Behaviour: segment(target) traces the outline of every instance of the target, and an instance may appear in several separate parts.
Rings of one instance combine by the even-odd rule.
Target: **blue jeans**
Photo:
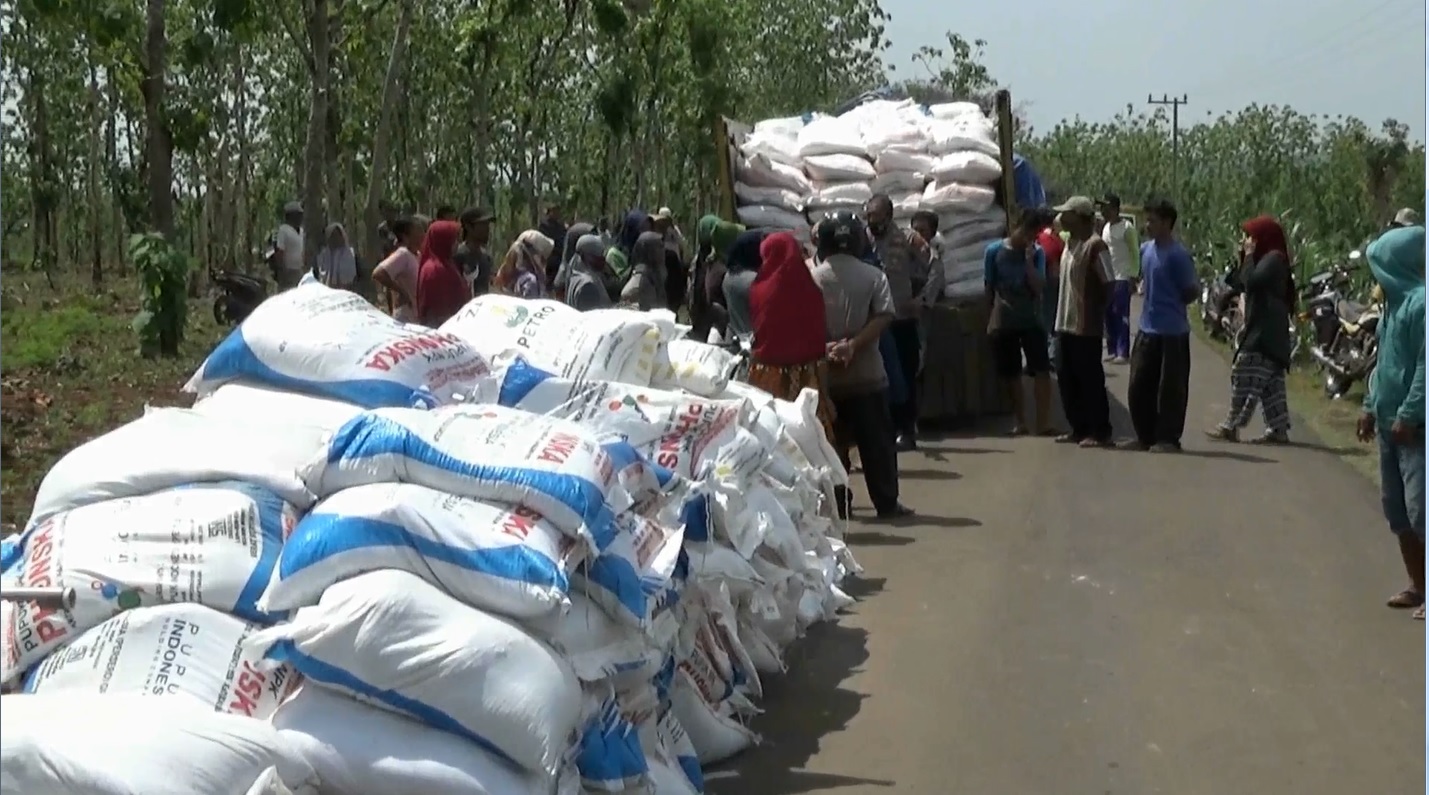
[[[1112,283],[1112,296],[1107,308],[1105,316],[1107,354],[1115,357],[1126,358],[1130,356],[1131,342],[1130,313],[1131,309],[1132,283],[1128,280],[1117,280]]]
[[[1412,534],[1422,542],[1425,538],[1425,492],[1426,454],[1422,439],[1403,446],[1391,440],[1389,424],[1380,422],[1377,433],[1380,456],[1381,494],[1384,514],[1391,530],[1397,535]]]

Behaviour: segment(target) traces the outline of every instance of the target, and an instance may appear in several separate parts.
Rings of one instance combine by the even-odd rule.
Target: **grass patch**
[[[138,337],[131,324],[139,309],[139,287],[132,277],[114,277],[98,290],[81,276],[59,281],[53,289],[40,276],[28,274],[6,278],[0,326],[0,442],[0,530],[8,531],[25,523],[39,482],[59,458],[79,445],[140,416],[145,405],[188,405],[192,402],[179,388],[227,330],[215,327],[205,298],[190,301],[186,338],[179,357],[147,360],[138,356]]]
[[[1356,427],[1360,416],[1365,384],[1357,383],[1348,394],[1338,400],[1330,400],[1325,394],[1323,376],[1312,363],[1297,362],[1287,376],[1287,398],[1294,417],[1308,428],[1328,450],[1375,483],[1379,482],[1378,460],[1372,445],[1361,443],[1356,438]],[[1211,338],[1198,319],[1193,317],[1192,327],[1195,333],[1229,361],[1233,352],[1227,344]]]

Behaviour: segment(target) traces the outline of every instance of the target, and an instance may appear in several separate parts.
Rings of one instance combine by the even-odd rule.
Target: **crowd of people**
[[[925,331],[920,316],[943,292],[937,215],[918,212],[906,228],[895,222],[890,198],[878,194],[858,212],[837,211],[813,226],[807,247],[790,231],[746,228],[711,215],[698,219],[691,248],[669,209],[629,212],[613,230],[604,222],[566,224],[553,204],[537,227],[518,234],[498,264],[489,252],[493,214],[480,209],[439,208],[434,219],[399,215],[384,206],[384,257],[370,274],[390,313],[399,320],[437,327],[477,294],[557,299],[581,311],[618,306],[687,311],[693,339],[740,347],[748,354],[748,382],[788,400],[815,389],[824,430],[849,471],[861,470],[876,517],[893,520],[914,513],[900,501],[898,453],[918,448],[918,387]],[[1201,289],[1193,259],[1177,237],[1178,209],[1163,199],[1145,205],[1142,230],[1122,214],[1120,197],[1108,193],[1098,200],[1077,195],[1058,205],[1023,211],[1007,235],[987,246],[984,258],[985,297],[994,370],[1012,406],[1012,435],[1034,434],[1079,447],[1179,453],[1186,422],[1191,363],[1189,309]],[[1411,213],[1402,211],[1365,254],[1385,301],[1378,362],[1368,386],[1358,435],[1379,446],[1384,513],[1401,549],[1410,585],[1388,601],[1425,617],[1425,229]],[[1228,414],[1205,434],[1215,442],[1237,442],[1259,406],[1266,430],[1248,443],[1286,444],[1291,430],[1285,383],[1293,344],[1287,328],[1297,300],[1292,254],[1282,224],[1267,214],[1242,223],[1241,265],[1229,278],[1244,300],[1245,330],[1233,357]],[[351,289],[358,263],[343,226],[330,225],[314,273],[326,285]],[[275,239],[274,266],[284,287],[303,275],[302,207],[289,204]],[[1105,365],[1129,365],[1126,400],[1133,431],[1128,439],[1114,438]],[[838,512],[846,517],[854,502],[846,487],[838,496]],[[1061,428],[1051,415],[1054,380],[1063,412]],[[1023,376],[1031,378],[1031,411],[1025,404]],[[1142,295],[1139,316],[1132,318],[1132,294]]]

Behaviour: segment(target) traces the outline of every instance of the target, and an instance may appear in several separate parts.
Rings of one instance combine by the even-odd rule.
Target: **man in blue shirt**
[[[1141,245],[1142,280],[1144,297],[1131,357],[1127,403],[1136,437],[1120,445],[1125,449],[1179,453],[1186,417],[1190,372],[1190,328],[1186,308],[1197,296],[1198,286],[1195,268],[1189,253],[1174,235],[1178,212],[1171,202],[1159,199],[1146,206],[1145,213],[1149,240]]]

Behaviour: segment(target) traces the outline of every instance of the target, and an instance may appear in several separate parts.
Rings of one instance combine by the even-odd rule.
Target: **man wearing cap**
[[[301,231],[304,214],[302,205],[295,201],[286,204],[283,208],[283,217],[276,233],[276,244],[271,265],[280,290],[288,289],[297,285],[304,272],[304,241]]]
[[[667,281],[666,292],[670,309],[675,312],[684,302],[688,288],[688,274],[684,258],[684,238],[674,220],[670,207],[661,207],[652,218],[652,229],[662,236],[666,253]]]
[[[1058,442],[1078,444],[1083,447],[1106,447],[1113,441],[1101,354],[1107,306],[1113,279],[1111,256],[1107,245],[1094,230],[1096,204],[1086,196],[1075,196],[1054,208],[1068,237],[1059,270],[1059,293],[1054,327],[1058,337],[1057,379],[1065,415],[1071,431],[1056,438]]]
[[[1105,222],[1100,234],[1110,253],[1113,275],[1112,290],[1106,316],[1106,359],[1117,364],[1125,364],[1129,361],[1131,342],[1130,311],[1134,283],[1141,271],[1139,252],[1140,244],[1135,226],[1120,215],[1121,199],[1117,194],[1108,193],[1097,203]]]
[[[1421,225],[1420,216],[1418,212],[1411,208],[1401,208],[1395,215],[1393,220],[1390,225],[1391,228],[1401,228]]]
[[[453,258],[471,286],[473,297],[482,295],[488,292],[493,271],[493,261],[487,249],[490,238],[490,225],[494,217],[491,212],[480,208],[468,208],[461,213],[459,220],[462,231],[462,238]]]

